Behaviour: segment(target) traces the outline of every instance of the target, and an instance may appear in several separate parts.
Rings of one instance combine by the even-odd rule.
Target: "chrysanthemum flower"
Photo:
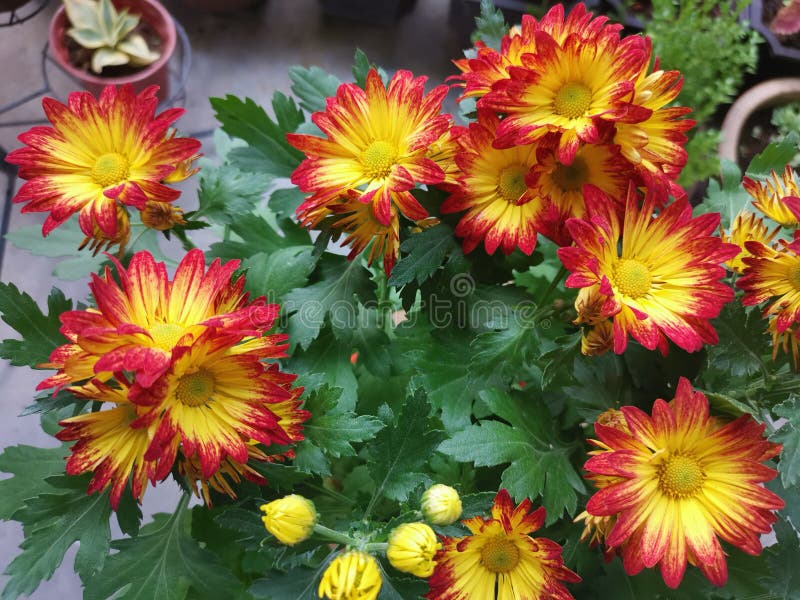
[[[529,534],[542,527],[545,517],[544,507],[530,513],[531,503],[527,498],[516,507],[506,490],[500,490],[495,499],[491,518],[487,520],[479,516],[461,522],[471,530],[472,535],[459,538],[443,537],[443,548],[436,556],[437,566],[429,580],[430,590],[425,597],[431,600],[514,600],[518,598],[548,598],[565,600],[572,597],[562,582],[579,582],[580,578],[565,566],[561,554],[563,549],[553,541],[543,538],[532,538]]]
[[[536,53],[521,55],[522,67],[508,67],[510,79],[497,81],[489,93],[478,101],[478,107],[506,115],[498,128],[495,146],[500,147],[529,144],[550,133],[560,133],[557,155],[561,164],[570,165],[581,143],[598,143],[615,120],[640,121],[650,116],[650,110],[632,104],[635,82],[641,72],[647,68],[648,51],[643,37],[629,36],[620,41],[618,34],[602,35],[589,40],[576,33],[570,33],[561,43],[542,30],[535,33]]]
[[[537,145],[515,147],[507,149],[497,149],[492,146],[499,120],[496,116],[487,112],[479,112],[479,122],[471,123],[468,131],[459,136],[460,150],[456,156],[456,162],[461,171],[458,190],[443,203],[441,209],[444,214],[465,211],[455,230],[457,236],[464,238],[463,245],[465,252],[469,252],[483,242],[488,254],[494,253],[498,247],[508,255],[517,247],[528,255],[534,250],[538,234],[544,227],[544,221],[555,221],[556,210],[554,206],[538,197],[530,186],[527,177],[531,168],[536,162]]]
[[[459,494],[453,487],[443,484],[435,484],[426,489],[421,498],[421,510],[424,517],[427,521],[435,525],[442,526],[446,526],[451,524],[458,520],[462,513],[462,503]]]
[[[740,211],[736,216],[731,226],[729,235],[720,228],[720,234],[723,241],[735,244],[740,248],[740,253],[726,262],[726,267],[737,273],[742,273],[746,266],[743,261],[751,255],[747,250],[745,244],[750,241],[755,241],[769,246],[781,227],[776,227],[770,232],[763,219],[747,211]]]
[[[624,352],[629,334],[651,351],[657,347],[666,352],[663,335],[688,352],[700,350],[704,343],[716,343],[718,338],[709,321],[717,316],[725,303],[733,299],[733,290],[719,281],[726,273],[720,264],[738,253],[738,247],[712,235],[719,222],[719,214],[711,213],[693,218],[691,206],[685,200],[675,201],[654,218],[656,200],[649,194],[640,209],[638,195],[632,187],[629,191],[623,224],[605,195],[588,185],[585,189],[590,220],[572,219],[566,224],[577,246],[559,249],[557,254],[571,274],[566,281],[566,286],[580,288],[598,285],[598,292],[607,298],[601,309],[601,316],[613,317],[615,353]]]
[[[200,141],[190,138],[180,138],[168,133],[171,124],[183,114],[184,109],[174,108],[155,115],[157,104],[155,85],[136,95],[130,85],[118,88],[107,86],[97,100],[89,92],[72,92],[66,105],[51,98],[43,99],[44,110],[53,127],[34,127],[18,137],[25,147],[12,151],[6,160],[19,166],[19,176],[26,181],[14,198],[14,202],[27,202],[21,212],[48,212],[42,231],[45,236],[75,213],[79,213],[79,225],[84,234],[96,240],[97,229],[106,241],[118,239],[118,206],[129,206],[142,210],[148,201],[172,203],[181,193],[161,183],[198,152]]]
[[[523,15],[521,25],[513,27],[501,40],[499,52],[487,46],[481,41],[476,42],[475,57],[453,61],[463,74],[454,78],[464,80],[465,91],[461,98],[482,96],[490,91],[494,83],[503,79],[509,79],[508,68],[514,66],[522,66],[522,54],[536,52],[535,34],[538,30],[548,34],[560,44],[570,34],[578,34],[584,39],[594,40],[603,35],[618,36],[622,26],[618,24],[607,24],[608,18],[604,16],[596,17],[587,11],[583,3],[579,3],[573,8],[565,20],[563,4],[556,4],[545,14],[539,22],[531,15]]]
[[[266,529],[282,543],[286,545],[295,545],[309,538],[317,521],[317,513],[314,503],[301,495],[291,494],[260,506],[260,510],[264,513],[262,520]]]
[[[581,353],[588,356],[601,355],[614,347],[614,332],[612,320],[603,314],[603,306],[607,298],[599,292],[599,284],[579,289],[575,304],[577,317],[573,322],[578,325],[583,325],[581,332]]]
[[[348,83],[339,86],[336,96],[328,99],[326,111],[313,114],[312,120],[327,137],[323,138],[309,135],[287,134],[288,142],[306,154],[306,158],[294,172],[291,179],[301,190],[312,194],[299,207],[297,213],[301,219],[338,199],[349,190],[358,191],[360,201],[371,206],[377,221],[387,226],[391,224],[393,206],[410,220],[424,219],[428,214],[411,193],[416,184],[438,184],[446,178],[442,167],[426,156],[429,145],[440,139],[450,125],[450,116],[439,112],[448,86],[438,86],[428,94],[424,94],[425,77],[414,78],[409,71],[397,71],[386,88],[377,72],[373,69],[367,74],[365,90]]]
[[[691,111],[689,107],[669,106],[679,94],[683,83],[679,72],[660,70],[656,61],[656,70],[649,74],[643,69],[635,81],[633,103],[653,112],[646,119],[631,123],[622,121],[615,123],[614,143],[619,145],[622,154],[637,172],[643,185],[658,197],[662,205],[666,203],[670,195],[682,199],[686,193],[675,181],[688,160],[684,146],[687,140],[685,132],[695,125],[695,121],[681,118]],[[650,63],[651,43],[649,38],[645,38],[648,50],[647,63]]]
[[[371,555],[358,551],[348,551],[337,555],[324,572],[318,588],[318,597],[330,600],[374,600],[378,597],[382,584],[382,577],[376,559]]]
[[[176,225],[185,225],[186,221],[183,218],[183,210],[170,203],[162,202],[148,201],[140,213],[141,220],[144,225],[149,228],[160,231],[166,231],[171,229]]]
[[[763,316],[776,316],[775,326],[778,333],[782,333],[792,324],[800,322],[800,233],[796,231],[793,242],[779,240],[778,250],[756,241],[745,242],[745,247],[752,256],[742,259],[745,265],[744,274],[735,284],[745,292],[741,303],[746,306],[756,305],[773,298],[775,300],[763,310]]]
[[[164,264],[156,262],[148,251],[137,252],[132,258],[127,269],[116,263],[118,284],[107,267],[102,276],[93,275],[89,286],[97,306],[93,308],[65,312],[61,316],[62,334],[71,342],[55,349],[45,367],[58,369],[58,373],[42,382],[37,389],[57,388],[96,377],[103,381],[122,371],[133,373],[140,384],[148,386],[169,368],[173,350],[180,345],[189,345],[210,326],[224,326],[228,332],[239,331],[243,336],[263,332],[266,324],[271,324],[277,314],[277,307],[259,301],[249,302],[247,294],[243,292],[244,278],[232,279],[240,261],[231,261],[223,265],[216,259],[206,270],[203,253],[194,249],[182,259],[170,281]]]
[[[796,228],[800,226],[800,190],[793,170],[790,165],[787,165],[783,174],[779,176],[773,169],[769,177],[762,181],[752,179],[744,176],[742,183],[743,187],[752,197],[754,206],[772,220],[786,227]]]
[[[617,520],[605,539],[606,546],[620,549],[625,570],[632,575],[657,564],[667,585],[675,589],[682,579],[688,562],[697,566],[712,583],[723,586],[728,576],[725,556],[718,537],[754,556],[761,552],[760,534],[769,532],[776,517],[773,511],[783,508],[784,502],[761,484],[776,477],[776,471],[760,464],[780,452],[781,446],[767,441],[763,436],[764,427],[745,414],[728,424],[710,416],[708,402],[702,393],[693,391],[688,380],[680,378],[673,402],[656,399],[651,416],[636,407],[622,407],[628,430],[596,424],[595,429],[601,450],[588,460],[584,469],[597,476],[613,478],[590,498],[585,510],[596,517],[616,516]]]
[[[389,537],[386,555],[391,565],[399,571],[409,573],[422,578],[427,578],[433,573],[435,566],[434,558],[441,546],[434,532],[429,525],[419,522],[413,523],[404,523],[393,529]]]
[[[792,365],[795,371],[800,371],[800,324],[794,324],[789,326],[782,332],[778,332],[776,325],[777,319],[773,317],[769,320],[767,330],[771,334],[772,338],[773,352],[772,357],[774,361],[777,358],[778,352],[781,351],[791,357]]]
[[[38,388],[67,387],[72,393],[101,405],[101,410],[62,421],[61,440],[77,441],[67,468],[70,474],[95,472],[90,492],[112,486],[112,505],[118,504],[120,493],[132,474],[134,497],[141,499],[147,478],[153,483],[165,477],[176,463],[196,491],[198,481],[208,502],[208,487],[234,495],[226,477],[237,483],[241,477],[264,484],[264,480],[247,462],[279,459],[260,450],[255,444],[288,446],[302,439],[302,425],[309,413],[300,409],[299,389],[290,387],[296,376],[280,372],[269,360],[285,356],[286,335],[263,335],[271,328],[278,313],[278,306],[248,301],[243,278],[232,279],[238,260],[221,265],[217,260],[206,270],[200,250],[190,252],[181,262],[170,282],[164,263],[156,263],[148,252],[135,253],[127,270],[117,263],[118,284],[107,269],[102,277],[95,276],[90,286],[98,307],[64,313],[62,331],[70,342],[54,350],[46,367],[58,368],[60,372],[42,382]]]

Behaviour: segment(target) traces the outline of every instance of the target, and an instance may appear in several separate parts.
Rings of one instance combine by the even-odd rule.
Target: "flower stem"
[[[374,553],[378,552],[385,553],[388,547],[388,543],[384,542],[374,542],[372,543],[368,543],[363,546],[363,551],[369,553]]]
[[[537,308],[540,310],[554,290],[561,282],[564,278],[567,273],[567,269],[562,265],[556,275],[550,283],[548,287],[537,301]]]
[[[335,530],[329,528],[320,524],[316,524],[314,527],[313,532],[329,541],[335,542],[347,546],[355,546],[359,543],[354,538]]]

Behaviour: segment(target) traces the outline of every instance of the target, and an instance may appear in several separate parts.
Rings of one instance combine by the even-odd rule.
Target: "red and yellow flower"
[[[191,173],[187,165],[196,155],[201,143],[195,139],[175,137],[169,126],[185,112],[180,108],[168,109],[155,116],[157,104],[156,87],[151,86],[137,95],[129,85],[118,88],[107,86],[97,100],[89,92],[72,92],[66,105],[51,98],[43,99],[43,108],[53,127],[34,127],[18,137],[25,147],[12,151],[6,160],[19,166],[19,176],[26,181],[14,198],[14,202],[26,202],[21,212],[48,212],[42,231],[45,236],[77,212],[80,229],[89,238],[99,240],[100,244],[121,243],[120,208],[132,207],[143,211],[148,201],[172,203],[181,193],[162,183],[177,171],[187,176]]]
[[[606,546],[621,553],[626,573],[635,575],[643,569],[658,566],[667,585],[676,588],[683,578],[687,563],[695,565],[714,585],[724,585],[727,579],[727,566],[719,538],[755,556],[761,552],[760,535],[769,532],[776,517],[773,511],[783,508],[784,502],[761,484],[776,477],[776,471],[761,464],[781,451],[781,446],[767,441],[763,435],[764,425],[757,424],[749,414],[730,422],[725,422],[709,415],[708,401],[702,393],[693,390],[688,380],[681,378],[673,401],[656,400],[650,415],[633,406],[621,407],[627,428],[595,424],[598,450],[584,465],[600,489],[589,500],[586,510],[593,517],[617,517],[604,539]]]
[[[570,33],[560,42],[542,30],[535,34],[536,52],[521,55],[522,67],[509,67],[509,78],[496,82],[489,93],[478,101],[478,109],[487,109],[506,116],[498,127],[496,147],[507,147],[532,143],[551,133],[559,134],[557,157],[562,164],[570,166],[581,143],[596,144],[608,134],[615,121],[641,121],[650,116],[651,110],[632,104],[636,81],[640,73],[648,67],[649,54],[643,37],[629,36],[620,40],[616,30],[588,39],[577,33]]]
[[[306,158],[294,172],[291,179],[303,192],[312,193],[298,208],[298,215],[302,220],[339,199],[350,190],[359,192],[359,201],[370,205],[378,222],[389,227],[396,210],[413,221],[429,216],[410,191],[418,184],[439,184],[446,178],[442,167],[426,156],[430,145],[440,139],[450,126],[451,116],[441,113],[442,102],[447,92],[447,86],[439,86],[427,94],[423,93],[426,77],[414,78],[409,71],[398,71],[385,87],[378,72],[372,68],[366,77],[366,89],[348,83],[340,85],[334,98],[329,98],[325,112],[315,112],[311,119],[327,137],[296,134],[287,134],[288,142],[306,154]]]
[[[725,263],[728,268],[737,273],[742,273],[746,267],[743,259],[752,256],[746,248],[746,243],[754,241],[758,242],[765,246],[770,245],[780,229],[779,225],[770,232],[763,219],[747,211],[740,211],[736,216],[731,226],[729,235],[720,229],[721,238],[726,242],[735,243],[740,249],[740,253]]]
[[[134,496],[141,499],[147,479],[154,483],[166,476],[176,463],[197,492],[198,481],[208,502],[208,486],[232,495],[232,489],[226,478],[265,481],[247,462],[279,459],[286,450],[270,456],[256,444],[288,446],[302,439],[302,425],[309,413],[300,409],[299,390],[290,387],[296,376],[280,372],[276,364],[264,362],[285,356],[286,335],[265,335],[278,315],[278,306],[249,301],[242,276],[232,280],[239,261],[222,264],[217,260],[206,270],[200,250],[187,253],[170,282],[164,263],[156,263],[148,252],[135,253],[127,270],[117,263],[118,284],[108,270],[89,284],[98,307],[64,313],[62,331],[71,342],[55,350],[46,366],[60,370],[38,388],[65,387],[74,394],[98,404],[101,410],[63,420],[59,439],[76,442],[67,466],[68,474],[95,473],[90,491],[112,487],[111,503],[115,508],[125,485],[131,476]]]
[[[430,600],[514,600],[518,598],[546,598],[566,600],[572,597],[565,587],[564,582],[579,582],[581,578],[564,565],[561,546],[546,538],[532,538],[530,534],[543,526],[545,517],[544,507],[530,513],[531,503],[528,499],[516,506],[506,490],[500,490],[495,499],[490,520],[478,516],[462,521],[472,535],[456,538],[443,536],[443,547],[435,557],[436,567],[429,580],[430,590],[424,597]]]
[[[623,222],[605,195],[588,185],[585,189],[590,220],[571,219],[567,224],[576,246],[558,249],[559,257],[570,272],[566,286],[580,288],[598,286],[598,292],[605,297],[599,316],[613,317],[615,353],[624,353],[629,335],[651,351],[657,347],[666,353],[668,338],[685,350],[691,352],[701,349],[704,343],[716,343],[718,338],[709,321],[717,316],[725,303],[733,299],[733,291],[720,281],[726,271],[719,265],[737,254],[740,249],[710,234],[718,227],[719,215],[710,213],[693,218],[691,207],[686,200],[672,202],[655,218],[656,198],[647,194],[640,209],[638,195],[634,189],[629,190]]]
[[[756,305],[771,299],[775,299],[763,310],[763,316],[776,316],[775,327],[778,333],[783,333],[788,327],[800,322],[800,232],[796,231],[792,243],[780,239],[778,249],[767,246],[760,242],[750,241],[744,244],[751,256],[743,259],[745,265],[744,274],[735,284],[745,292],[741,302],[746,306]]]
[[[754,206],[772,220],[786,227],[795,228],[800,227],[800,192],[794,171],[788,164],[783,174],[779,175],[773,170],[768,178],[762,181],[752,179],[744,176],[742,183],[743,187],[752,197]]]
[[[444,202],[441,209],[444,214],[465,211],[456,228],[456,235],[463,238],[464,252],[470,252],[482,242],[490,255],[499,247],[507,255],[517,248],[530,255],[535,247],[538,233],[544,229],[546,221],[555,221],[557,212],[554,206],[536,195],[529,183],[528,173],[536,161],[537,146],[532,145],[501,149],[493,148],[493,143],[499,119],[491,113],[481,111],[478,122],[470,123],[469,130],[458,137],[461,148],[456,155],[456,163],[461,171],[458,190]]]

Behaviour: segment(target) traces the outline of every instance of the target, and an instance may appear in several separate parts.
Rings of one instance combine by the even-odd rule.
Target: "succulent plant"
[[[63,0],[67,16],[72,26],[66,33],[81,46],[92,51],[91,70],[99,75],[104,67],[121,65],[146,66],[159,58],[160,54],[150,49],[142,35],[134,32],[140,20],[139,16],[131,14],[125,9],[118,11],[110,0]]]

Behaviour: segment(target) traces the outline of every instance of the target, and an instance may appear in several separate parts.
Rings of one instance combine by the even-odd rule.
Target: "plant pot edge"
[[[172,16],[157,0],[114,0],[115,7],[126,7],[137,9],[142,18],[162,39],[161,56],[152,64],[131,75],[120,77],[102,77],[78,68],[71,64],[64,41],[65,34],[68,24],[66,13],[63,5],[54,13],[50,21],[48,33],[51,55],[61,69],[71,77],[80,82],[84,88],[96,95],[107,85],[122,85],[130,83],[137,92],[153,84],[160,86],[157,95],[162,102],[169,97],[169,61],[175,50],[177,43],[177,33]],[[148,7],[146,11],[140,10],[144,6]]]
[[[751,0],[749,4],[741,13],[740,19],[745,20],[749,23],[750,27],[759,33],[765,40],[773,57],[785,58],[800,61],[800,49],[785,46],[771,30],[768,25],[763,20],[763,7],[762,0]]]

